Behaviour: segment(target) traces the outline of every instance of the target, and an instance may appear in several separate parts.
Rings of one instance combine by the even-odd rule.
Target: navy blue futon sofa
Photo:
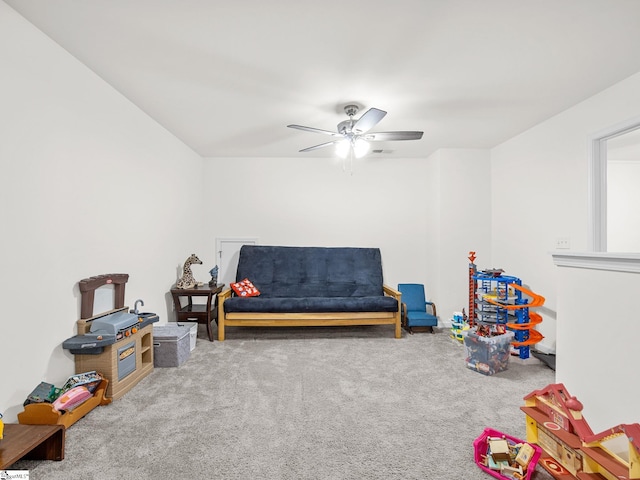
[[[226,326],[302,326],[371,325],[390,324],[395,326],[395,338],[401,338],[401,293],[383,284],[381,255],[379,248],[262,246],[246,245],[241,248],[235,281],[249,280],[260,292],[259,296],[247,297],[236,296],[231,288],[227,289],[218,295],[218,341],[224,341]]]

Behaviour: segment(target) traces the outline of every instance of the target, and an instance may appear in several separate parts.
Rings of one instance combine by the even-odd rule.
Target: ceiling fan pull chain
[[[349,159],[350,157],[350,174],[352,177],[353,173],[353,164],[354,150],[353,145],[351,145]]]

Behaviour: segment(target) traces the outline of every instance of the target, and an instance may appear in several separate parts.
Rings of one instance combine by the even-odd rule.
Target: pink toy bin
[[[524,480],[531,480],[542,453],[542,449],[538,445],[527,442],[490,428],[485,428],[482,434],[473,441],[474,449],[474,460],[478,467],[495,478],[502,480],[513,480],[515,477],[502,475],[500,472],[493,470],[484,465],[481,458],[487,453],[487,437],[503,437],[509,441],[516,443],[527,443],[533,447],[534,453],[530,462],[527,468]]]

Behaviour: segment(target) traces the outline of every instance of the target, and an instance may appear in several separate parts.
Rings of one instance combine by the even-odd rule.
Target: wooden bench
[[[48,460],[60,461],[64,459],[65,429],[64,425],[40,425],[4,424],[4,437],[0,442],[0,470],[5,469],[21,459]]]

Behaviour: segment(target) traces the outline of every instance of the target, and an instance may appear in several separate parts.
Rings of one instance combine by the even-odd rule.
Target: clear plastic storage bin
[[[508,369],[511,347],[514,336],[513,331],[507,331],[505,334],[488,337],[478,336],[473,329],[463,332],[466,357],[465,359],[467,368],[481,373],[485,375],[491,375]]]

